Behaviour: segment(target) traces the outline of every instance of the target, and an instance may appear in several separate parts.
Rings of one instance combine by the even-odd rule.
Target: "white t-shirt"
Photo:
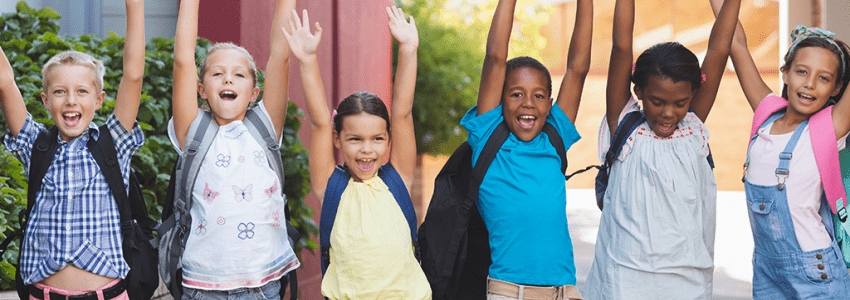
[[[242,121],[238,120],[220,126],[199,170],[192,193],[192,227],[183,256],[183,286],[207,290],[229,290],[242,287],[257,287],[279,278],[300,265],[288,240],[284,213],[286,204],[278,177],[267,161],[263,146],[255,140]],[[173,129],[173,122],[169,122],[169,135],[174,147],[180,152]],[[261,101],[261,118],[270,118]]]
[[[830,247],[831,239],[818,213],[822,204],[821,196],[824,191],[814,154],[808,125],[802,133],[792,155],[789,168],[789,174],[785,182],[789,208],[796,236],[802,250],[806,252]],[[773,122],[758,130],[758,137],[753,144],[749,154],[750,160],[746,175],[749,182],[756,185],[773,186],[779,184],[775,171],[779,164],[779,155],[784,149],[793,135],[793,131],[784,134],[774,135],[770,134]],[[838,149],[844,150],[847,134],[837,141]]]

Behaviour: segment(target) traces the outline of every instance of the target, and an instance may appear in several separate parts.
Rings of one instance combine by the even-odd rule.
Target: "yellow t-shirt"
[[[331,245],[330,262],[322,283],[322,294],[330,299],[431,299],[431,292],[429,284],[413,253],[410,230],[407,221],[393,196],[386,185],[378,176],[362,182],[356,182],[351,179],[341,197],[336,217],[330,238]]]

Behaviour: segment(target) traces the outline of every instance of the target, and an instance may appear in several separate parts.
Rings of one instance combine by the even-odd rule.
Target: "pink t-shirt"
[[[815,159],[809,128],[808,126],[803,132],[793,152],[789,168],[790,172],[786,182],[786,190],[790,212],[796,236],[802,251],[806,252],[830,247],[831,239],[818,213],[822,203],[821,198],[823,191],[822,183]],[[758,136],[750,150],[750,161],[746,175],[749,182],[756,185],[773,186],[778,184],[775,171],[779,164],[779,155],[784,149],[793,135],[793,131],[783,134],[773,135],[769,134],[773,124],[769,124],[758,130]],[[838,149],[844,150],[847,134],[837,141]],[[753,156],[761,159],[752,160]]]

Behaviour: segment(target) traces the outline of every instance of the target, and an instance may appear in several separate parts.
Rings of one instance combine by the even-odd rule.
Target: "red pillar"
[[[329,106],[334,107],[347,96],[355,92],[366,91],[376,94],[390,107],[391,87],[392,38],[387,27],[388,18],[384,7],[393,4],[392,0],[298,0],[297,9],[300,15],[302,9],[307,9],[312,23],[319,22],[323,29],[323,37],[317,53]],[[206,0],[200,5],[199,35],[214,42],[231,42],[244,47],[252,54],[259,68],[265,69],[269,53],[269,35],[276,1],[232,0]],[[315,255],[306,252],[302,253],[302,265],[298,270],[300,299],[321,299],[321,275],[318,248]],[[297,60],[293,57],[291,61],[289,92],[290,100],[306,111]],[[304,117],[299,135],[305,146],[309,145],[310,119]],[[319,202],[311,193],[305,202],[316,210],[312,218],[318,223],[321,209]]]

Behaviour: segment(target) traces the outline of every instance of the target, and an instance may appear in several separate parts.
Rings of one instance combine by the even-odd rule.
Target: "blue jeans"
[[[183,293],[182,300],[280,300],[281,281],[276,280],[259,287],[247,288],[238,288],[231,290],[203,290],[183,287]]]

